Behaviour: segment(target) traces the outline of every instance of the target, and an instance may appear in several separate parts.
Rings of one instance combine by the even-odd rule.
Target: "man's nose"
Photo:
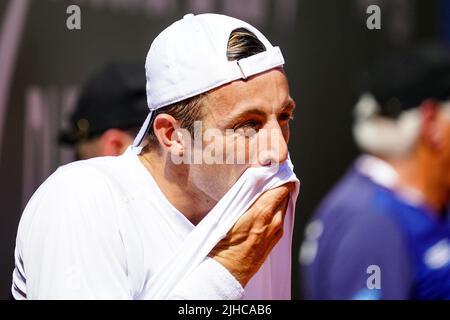
[[[268,166],[276,164],[280,164],[287,160],[288,154],[288,149],[287,142],[280,127],[277,122],[276,126],[275,124],[265,129],[265,131],[262,135],[260,134],[259,148],[258,157],[258,163],[263,166]]]

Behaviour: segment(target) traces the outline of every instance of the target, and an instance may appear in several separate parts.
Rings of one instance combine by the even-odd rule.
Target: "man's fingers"
[[[289,197],[286,197],[276,210],[271,223],[272,227],[276,231],[283,228],[285,215],[286,213],[289,200]]]
[[[293,183],[288,183],[273,189],[269,190],[262,194],[258,200],[257,201],[264,205],[270,206],[273,209],[277,208],[287,196],[293,188]]]
[[[269,190],[264,193],[256,200],[255,204],[258,208],[273,212],[279,207],[288,196],[291,190],[293,190],[294,185],[293,183],[289,183],[279,187]]]
[[[267,191],[260,196],[250,208],[244,216],[239,219],[229,232],[232,234],[238,229],[245,230],[243,229],[250,230],[255,223],[260,226],[264,226],[268,227],[272,222],[276,213],[280,211],[281,218],[284,219],[285,209],[281,210],[283,206],[287,205],[289,193],[295,185],[293,183],[289,183]]]

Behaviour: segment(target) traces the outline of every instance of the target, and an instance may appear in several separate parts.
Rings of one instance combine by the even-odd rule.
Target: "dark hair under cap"
[[[405,50],[396,53],[375,63],[370,70],[366,73],[365,86],[365,91],[371,93],[377,101],[380,107],[381,111],[380,115],[395,118],[403,111],[417,107],[426,99],[434,99],[439,101],[443,101],[450,98],[450,48],[444,44],[436,43],[421,46],[411,50]]]

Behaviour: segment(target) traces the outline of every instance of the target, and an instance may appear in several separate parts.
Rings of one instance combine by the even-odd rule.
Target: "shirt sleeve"
[[[18,242],[19,250],[25,266],[27,299],[127,299],[132,298],[127,279],[126,260],[115,213],[114,197],[103,175],[92,168],[73,168],[58,172],[49,178],[40,188],[35,196],[31,199],[24,212],[19,230]]]
[[[238,300],[242,298],[245,291],[241,285],[224,266],[212,258],[207,257],[186,279],[180,282],[176,288],[167,299],[176,300]]]
[[[411,262],[406,245],[401,231],[394,221],[385,216],[378,214],[372,214],[351,223],[344,233],[338,244],[335,248],[336,252],[329,252],[332,257],[331,263],[327,268],[327,278],[329,282],[329,298],[334,299],[362,299],[366,300],[385,299],[408,299],[411,290],[412,278]]]

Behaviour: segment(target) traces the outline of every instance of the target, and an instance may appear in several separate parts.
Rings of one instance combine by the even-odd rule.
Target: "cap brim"
[[[151,121],[153,113],[153,109],[152,111],[151,109],[145,120],[139,132],[135,138],[133,143],[133,147],[139,147],[142,143],[149,130],[151,125]]]

